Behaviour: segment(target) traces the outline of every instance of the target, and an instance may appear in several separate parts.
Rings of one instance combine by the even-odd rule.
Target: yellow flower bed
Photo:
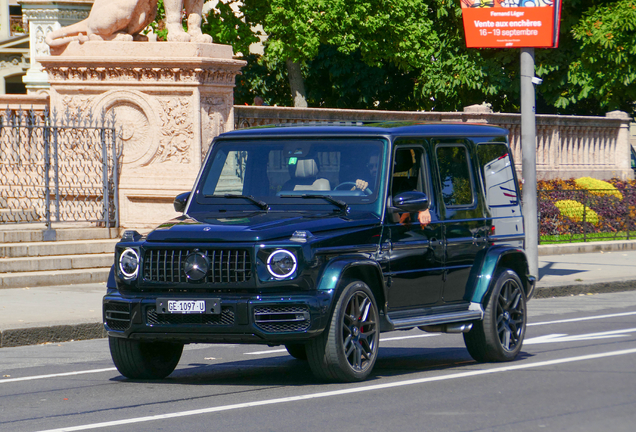
[[[555,206],[560,210],[561,214],[565,216],[574,221],[578,222],[583,220],[583,213],[585,208],[585,219],[587,223],[596,224],[599,222],[599,217],[597,213],[588,206],[586,209],[583,204],[573,200],[561,200],[556,202],[555,201]]]
[[[623,198],[622,194],[611,184],[607,182],[589,177],[584,177],[574,180],[577,186],[583,189],[589,190],[592,194],[600,196],[609,195],[614,196],[620,200],[624,199]]]

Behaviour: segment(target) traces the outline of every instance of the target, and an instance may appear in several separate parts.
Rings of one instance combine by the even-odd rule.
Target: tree
[[[240,7],[242,15],[236,18],[229,6],[219,2],[218,10],[208,16],[205,31],[211,34],[216,42],[233,44],[235,52],[245,53],[248,64],[238,82],[236,94],[238,103],[250,103],[254,95],[262,95],[269,104],[289,105],[294,103],[293,93],[302,93],[309,106],[349,108],[454,111],[473,104],[490,103],[495,111],[518,112],[520,102],[519,49],[466,49],[460,4],[455,0],[244,0]],[[537,88],[537,112],[590,115],[601,115],[608,111],[620,109],[636,115],[636,0],[569,0],[563,3],[559,48],[535,50],[536,73],[544,82]],[[264,56],[247,55],[251,30],[256,24],[262,25],[267,37]],[[289,88],[302,82],[307,92]]]

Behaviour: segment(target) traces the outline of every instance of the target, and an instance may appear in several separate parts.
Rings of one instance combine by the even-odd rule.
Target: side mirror
[[[173,203],[175,211],[178,212],[183,213],[185,210],[186,205],[191,193],[190,192],[186,192],[180,194],[175,198]]]
[[[413,212],[422,211],[428,209],[429,203],[427,195],[424,193],[416,191],[411,191],[407,192],[404,192],[393,197],[393,207],[405,212]]]

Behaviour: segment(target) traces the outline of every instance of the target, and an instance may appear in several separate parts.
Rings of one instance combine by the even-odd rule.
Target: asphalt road
[[[530,323],[520,359],[511,363],[476,364],[466,352],[461,335],[436,335],[414,331],[382,334],[380,355],[371,379],[360,384],[323,384],[314,379],[307,365],[287,355],[280,347],[227,345],[187,347],[178,368],[166,381],[136,382],[122,378],[112,366],[106,339],[0,349],[0,432],[100,430],[107,431],[331,431],[511,431],[634,431],[636,414],[636,291],[619,293],[536,300],[530,301]]]

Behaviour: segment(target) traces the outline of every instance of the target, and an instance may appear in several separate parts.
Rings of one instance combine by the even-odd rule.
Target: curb
[[[578,254],[600,252],[608,252],[617,251],[636,250],[636,240],[618,240],[614,241],[606,241],[579,243],[549,244],[538,246],[538,256],[568,254]]]
[[[612,293],[636,290],[636,280],[620,280],[622,281],[600,282],[585,284],[577,284],[557,286],[539,287],[536,288],[533,298],[548,298],[570,296],[584,294],[589,294]]]
[[[9,347],[14,347],[39,344],[103,338],[107,336],[103,323],[100,322],[96,323],[88,323],[69,325],[61,325],[16,329],[0,330],[0,348]]]
[[[15,347],[38,344],[63,342],[104,338],[108,336],[102,322],[71,325],[62,325],[15,329],[0,331],[0,348],[9,347]],[[636,290],[636,280],[625,280],[621,281],[607,282],[546,287],[537,287],[533,298],[549,298],[591,294],[610,293]]]

